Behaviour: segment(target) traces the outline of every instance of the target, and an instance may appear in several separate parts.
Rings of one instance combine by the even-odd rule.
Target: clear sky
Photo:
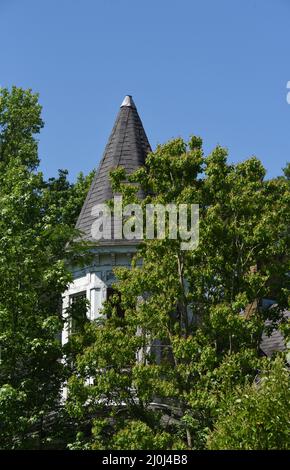
[[[187,138],[192,134],[201,135],[208,153],[218,142],[229,149],[230,161],[240,161],[252,155],[260,158],[271,176],[281,174],[281,169],[290,158],[290,105],[286,102],[287,84],[290,79],[290,0],[0,0],[0,84],[5,87],[13,84],[39,92],[46,126],[40,136],[41,168],[47,177],[56,175],[58,168],[68,168],[72,181],[79,171],[87,172],[96,166],[101,157],[121,102],[125,94],[132,94],[152,146],[176,136]]]

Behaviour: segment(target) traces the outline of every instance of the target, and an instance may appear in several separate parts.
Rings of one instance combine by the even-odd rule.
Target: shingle
[[[274,330],[270,336],[268,336],[264,333],[263,333],[261,342],[260,347],[264,354],[270,357],[273,353],[278,352],[284,351],[286,347],[285,340],[282,334],[279,330]],[[285,320],[290,318],[290,312],[285,310],[284,315]],[[270,321],[266,321],[266,325],[268,326],[272,323]]]
[[[82,238],[86,240],[92,240],[91,233],[91,229],[94,218],[91,214],[93,205],[104,203],[113,197],[113,193],[110,186],[109,175],[110,171],[118,166],[124,168],[127,174],[130,174],[145,163],[145,159],[151,148],[133,100],[131,96],[126,96],[121,106],[103,155],[78,219],[76,226],[83,233]]]

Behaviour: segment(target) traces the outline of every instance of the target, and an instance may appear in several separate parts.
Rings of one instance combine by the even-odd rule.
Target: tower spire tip
[[[126,95],[120,107],[125,107],[123,106],[129,107],[136,108],[135,104],[131,95]]]

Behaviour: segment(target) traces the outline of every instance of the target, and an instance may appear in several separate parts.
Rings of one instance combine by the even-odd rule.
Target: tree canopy
[[[271,334],[274,328],[283,328],[287,337],[287,327],[283,313],[289,302],[289,185],[287,179],[266,180],[264,168],[258,159],[253,158],[237,164],[228,164],[226,150],[217,146],[209,156],[203,155],[201,138],[193,137],[187,143],[179,138],[160,146],[147,157],[146,165],[128,178],[129,185],[121,168],[112,173],[112,184],[115,191],[123,193],[124,203],[136,202],[136,193],[140,186],[147,195],[141,204],[200,204],[199,244],[195,250],[181,250],[181,239],[143,240],[130,268],[116,268],[117,281],[114,287],[119,294],[106,305],[102,313],[110,319],[88,324],[78,339],[78,353],[76,359],[76,369],[69,382],[68,412],[75,418],[92,424],[91,435],[78,433],[73,448],[118,449],[122,446],[127,449],[147,448],[149,436],[151,448],[182,449],[205,449],[210,435],[217,420],[227,413],[228,401],[243,387],[250,387],[256,377],[268,367],[268,360],[262,357],[260,346],[262,333],[268,320],[267,334]],[[275,299],[275,307],[265,308],[262,299]],[[275,441],[282,449],[286,444],[285,435]],[[124,315],[118,315],[120,301]]]
[[[15,448],[42,444],[43,422],[59,408],[61,388],[64,378],[64,367],[62,363],[62,350],[59,337],[63,324],[61,309],[61,295],[72,277],[67,267],[65,245],[74,235],[74,227],[76,216],[82,204],[89,181],[81,175],[74,186],[66,180],[67,172],[60,171],[59,177],[45,181],[41,172],[38,171],[38,145],[37,136],[43,125],[38,97],[30,91],[13,87],[11,91],[3,88],[0,95],[0,279],[1,286],[0,299],[0,349],[1,353],[0,378],[1,416],[5,418],[0,421],[0,448]]]
[[[88,322],[86,315],[87,303],[81,300],[69,308],[77,329],[64,347],[58,338],[64,324],[61,307],[61,295],[72,279],[71,264],[84,262],[87,246],[80,244],[74,227],[93,175],[80,175],[75,183],[70,183],[66,169],[46,181],[39,169],[38,136],[43,126],[38,96],[31,91],[14,87],[0,91],[0,445],[1,449],[32,448],[107,449],[289,449],[289,371],[287,367],[287,350],[266,359],[261,349],[261,333],[269,334],[279,328],[289,346],[289,325],[284,314],[289,305],[289,243],[290,193],[288,164],[280,178],[266,179],[266,170],[256,157],[234,164],[228,162],[226,149],[218,146],[206,157],[200,137],[193,137],[187,142],[180,138],[169,141],[147,156],[146,165],[128,177],[120,167],[111,173],[111,183],[114,191],[122,194],[124,204],[138,201],[137,191],[141,188],[145,197],[140,204],[199,204],[199,244],[193,250],[182,250],[180,236],[175,241],[169,237],[168,224],[165,239],[145,239],[139,246],[130,268],[115,268],[114,294],[105,304],[100,318]],[[68,401],[61,400],[62,388],[67,383]],[[274,299],[270,309],[264,299]]]

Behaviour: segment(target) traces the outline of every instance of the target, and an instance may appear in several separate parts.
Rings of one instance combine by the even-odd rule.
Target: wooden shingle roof
[[[82,232],[82,239],[92,241],[91,234],[91,229],[94,218],[91,213],[94,205],[104,203],[113,197],[109,179],[109,174],[112,169],[120,166],[125,168],[127,175],[133,172],[145,163],[146,156],[151,150],[151,148],[132,97],[127,95],[122,103],[102,158],[77,221],[76,228]]]

